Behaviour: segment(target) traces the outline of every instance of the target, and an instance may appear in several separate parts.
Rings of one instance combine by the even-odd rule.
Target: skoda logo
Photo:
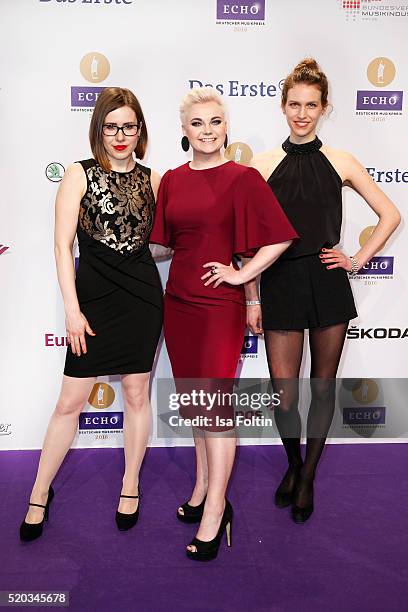
[[[53,162],[47,165],[45,173],[46,173],[46,177],[52,182],[58,182],[62,180],[65,170],[64,166],[58,162]]]

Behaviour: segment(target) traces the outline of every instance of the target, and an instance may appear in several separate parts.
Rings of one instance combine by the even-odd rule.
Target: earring
[[[224,144],[224,148],[226,149],[228,145],[228,137],[226,134]]]
[[[183,151],[187,152],[189,150],[190,146],[190,144],[187,136],[183,136],[181,140],[181,146],[183,150]]]

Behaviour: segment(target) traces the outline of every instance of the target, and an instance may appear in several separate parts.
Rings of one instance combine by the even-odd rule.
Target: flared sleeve
[[[252,257],[260,247],[279,243],[294,239],[300,238],[286,216],[270,187],[255,168],[246,168],[245,172],[238,178],[234,193],[234,245],[233,250],[235,254],[247,257]]]
[[[158,192],[153,227],[149,240],[150,243],[159,244],[166,247],[172,247],[171,240],[171,233],[166,220],[166,209],[168,196],[170,176],[172,171],[168,170],[163,176],[161,180]]]

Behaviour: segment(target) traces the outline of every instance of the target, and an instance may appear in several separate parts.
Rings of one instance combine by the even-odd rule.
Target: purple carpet
[[[194,535],[196,526],[180,524],[175,517],[176,508],[190,493],[193,477],[193,449],[148,449],[141,478],[142,499],[139,522],[130,533],[117,532],[114,519],[123,466],[123,452],[117,449],[76,450],[70,452],[55,482],[55,496],[43,537],[29,544],[19,543],[18,527],[26,511],[27,498],[35,473],[38,453],[33,451],[0,452],[0,590],[70,591],[70,610],[119,612],[202,611],[261,611],[308,612],[353,610],[399,612],[405,608],[408,597],[408,492],[406,444],[328,446],[322,459],[315,490],[315,512],[308,523],[299,526],[292,522],[288,510],[279,510],[273,506],[273,492],[286,467],[282,447],[239,447],[229,494],[235,513],[232,549],[227,549],[224,539],[217,559],[210,563],[195,563],[184,556],[184,547]]]

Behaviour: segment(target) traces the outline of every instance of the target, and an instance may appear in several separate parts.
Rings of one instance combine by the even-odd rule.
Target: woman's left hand
[[[350,272],[352,267],[352,263],[350,258],[341,251],[334,249],[322,248],[319,256],[322,264],[326,265],[327,269],[343,268],[348,272]]]
[[[247,326],[250,330],[253,335],[263,335],[262,320],[262,313],[260,305],[248,305],[246,311],[247,313],[246,318],[246,322]]]
[[[218,262],[209,262],[203,265],[204,268],[210,268],[210,271],[200,278],[205,281],[203,286],[207,286],[214,282],[213,288],[216,288],[223,282],[233,285],[238,285],[243,284],[244,280],[242,278],[240,271],[235,269],[231,263],[229,266],[224,265]]]

